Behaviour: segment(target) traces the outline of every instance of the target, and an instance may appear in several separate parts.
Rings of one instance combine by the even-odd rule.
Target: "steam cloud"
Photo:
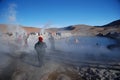
[[[17,5],[13,3],[11,4],[9,4],[8,11],[9,11],[8,14],[8,20],[11,22],[15,22],[16,20],[16,11]]]

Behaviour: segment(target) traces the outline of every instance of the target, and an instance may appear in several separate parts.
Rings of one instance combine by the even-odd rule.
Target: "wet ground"
[[[36,55],[35,51],[31,51],[31,54],[25,51],[16,51],[16,53],[14,53],[14,55],[7,53],[4,55],[3,56],[6,64],[7,62],[10,63],[6,65],[4,64],[1,65],[5,65],[1,71],[0,72],[0,80],[119,80],[120,78],[120,64],[119,60],[117,61],[110,60],[106,60],[106,62],[99,60],[94,60],[90,59],[80,60],[76,59],[75,61],[74,57],[72,58],[61,51],[56,50],[52,50],[48,52],[50,53],[46,53],[45,57],[44,58],[44,63],[41,65],[39,65],[39,62],[37,58],[37,53]],[[32,54],[33,53],[35,54]]]
[[[9,51],[7,51],[1,52],[0,57],[0,80],[120,80],[120,57],[119,50],[113,50],[115,51],[108,50],[105,46],[97,45],[79,45],[78,44],[74,45],[75,43],[74,44],[70,42],[71,44],[66,43],[61,40],[58,40],[56,45],[56,49],[54,50],[50,50],[52,49],[48,48],[44,57],[44,61],[42,65],[40,65],[38,60],[36,51],[34,49],[32,50],[25,48],[27,49],[19,49],[19,46],[18,49],[15,45],[10,46],[10,47]]]

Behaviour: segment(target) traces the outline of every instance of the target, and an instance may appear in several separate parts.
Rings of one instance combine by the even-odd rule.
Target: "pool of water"
[[[78,52],[85,51],[85,53],[87,49],[87,51],[92,50],[98,50],[96,49],[101,50],[101,48],[106,49],[108,48],[105,48],[109,45],[114,44],[117,42],[115,40],[103,37],[71,37],[69,38],[57,40],[55,41],[55,45],[56,49],[64,51],[73,52]]]
[[[108,45],[116,43],[115,42],[115,40],[103,37],[70,37],[69,39],[70,43],[74,44],[76,39],[78,40],[78,44],[83,45],[92,45],[90,46],[95,45],[105,46]]]

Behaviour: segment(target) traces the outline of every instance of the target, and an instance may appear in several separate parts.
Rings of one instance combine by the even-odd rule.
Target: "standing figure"
[[[23,37],[24,43],[23,45],[26,49],[28,46],[28,42],[29,34],[25,35],[24,33]]]
[[[43,42],[43,38],[41,36],[37,38],[39,39],[37,40],[39,40],[35,45],[34,47],[37,53],[39,64],[41,67],[43,63],[44,55],[45,55],[47,46],[45,42]]]
[[[50,46],[51,50],[55,50],[55,40],[53,36],[52,35],[51,33],[49,40],[50,44]]]
[[[77,45],[79,42],[79,41],[76,37],[75,42]]]

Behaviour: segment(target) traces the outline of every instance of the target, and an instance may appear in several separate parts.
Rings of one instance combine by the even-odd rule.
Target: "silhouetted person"
[[[28,47],[28,42],[29,34],[25,35],[24,33],[23,37],[24,43],[23,45],[25,48]]]
[[[50,48],[53,50],[55,50],[55,41],[53,36],[52,35],[51,33],[49,40],[50,44]]]
[[[36,51],[38,55],[37,54],[38,58],[39,64],[41,66],[43,64],[44,54],[45,56],[47,46],[45,42],[43,42],[43,38],[41,36],[37,39],[40,40],[34,45],[36,46],[34,46]]]

